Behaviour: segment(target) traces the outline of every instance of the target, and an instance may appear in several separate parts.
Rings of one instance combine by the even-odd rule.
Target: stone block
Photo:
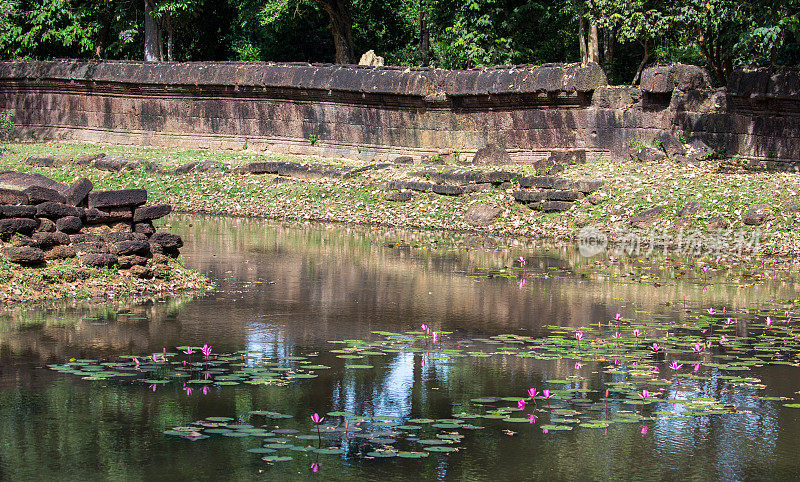
[[[88,208],[94,208],[134,207],[145,204],[147,200],[147,191],[143,189],[125,189],[127,190],[105,191],[94,191],[88,194]]]

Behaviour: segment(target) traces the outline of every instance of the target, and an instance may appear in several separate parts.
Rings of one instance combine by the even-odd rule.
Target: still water
[[[704,351],[699,358],[676,349],[685,379],[671,378],[662,350],[655,353],[657,403],[624,406],[644,385],[628,386],[605,354],[577,361],[567,356],[548,358],[498,342],[498,335],[517,335],[531,345],[560,325],[566,340],[581,326],[589,336],[577,348],[590,349],[598,321],[605,327],[620,312],[622,320],[608,332],[645,319],[668,325],[697,322],[709,308],[737,316],[729,336],[749,337],[748,322],[762,327],[765,315],[790,310],[798,285],[777,275],[753,284],[741,272],[713,271],[697,274],[668,262],[649,265],[622,262],[600,269],[597,260],[581,258],[573,246],[543,246],[530,242],[435,233],[215,217],[172,216],[169,229],[184,237],[183,263],[212,277],[218,289],[207,295],[151,300],[120,300],[98,305],[60,303],[29,309],[8,309],[0,315],[0,480],[250,480],[418,480],[422,479],[495,480],[545,479],[554,480],[663,479],[734,480],[800,478],[800,409],[784,406],[798,400],[800,372],[795,359],[780,365],[749,363],[746,378],[736,380],[705,364],[693,379],[691,363],[729,361],[745,356],[740,349],[720,357]],[[188,384],[180,379],[159,385],[120,377],[92,381],[48,368],[77,360],[132,363],[126,356],[168,352],[177,367],[183,358],[203,363],[202,355],[182,355],[175,347],[212,345],[214,356],[229,354],[228,365],[214,365],[211,380],[233,382]],[[685,391],[693,397],[708,397],[728,407],[717,413],[693,409],[684,414],[667,400],[685,397]],[[572,386],[580,400],[527,399],[530,387],[557,389]],[[269,365],[276,378],[250,385],[231,371]],[[208,417],[229,417],[234,429],[270,431],[270,436],[235,436],[230,428],[209,423]],[[186,426],[217,429],[206,438],[181,437],[163,432]],[[588,419],[623,421],[588,428],[578,425]],[[314,412],[327,416],[318,434],[310,417]],[[339,448],[342,453],[313,453],[318,446]],[[379,457],[403,451],[423,458]],[[509,408],[501,417],[482,418],[500,407]],[[616,397],[601,398],[607,387],[620,389]],[[266,418],[253,412],[283,414],[286,418]],[[573,430],[542,430],[546,423]],[[516,398],[526,398],[526,408],[518,410]],[[518,423],[532,413],[538,421]],[[292,457],[269,462],[261,457]],[[444,452],[425,450],[442,444]],[[784,335],[795,329],[787,320]]]

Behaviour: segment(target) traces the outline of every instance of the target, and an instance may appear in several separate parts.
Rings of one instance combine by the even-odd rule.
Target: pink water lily
[[[212,347],[206,344],[205,343],[201,349],[201,351],[206,358],[207,358],[211,355],[212,351]]]
[[[523,288],[526,284],[526,280],[527,279],[523,278],[518,282],[518,289],[523,289]]]
[[[723,334],[720,338],[720,344],[727,344],[729,341],[729,339],[724,335]]]
[[[700,352],[702,352],[704,348],[705,347],[701,344],[696,343],[693,347],[693,350],[699,353]]]
[[[576,340],[580,341],[584,336],[583,332],[579,330],[574,335],[576,339]]]
[[[520,262],[521,267],[525,267],[527,264],[527,262],[524,257],[521,256],[519,259],[519,264]]]
[[[612,336],[614,339],[618,339],[621,338],[622,334],[621,333],[617,331],[618,332],[614,332]]]
[[[538,417],[537,418],[535,414],[529,414],[528,419],[530,424],[531,424],[535,423]]]
[[[621,313],[616,313],[615,318],[616,322],[617,321],[621,320]]]
[[[537,389],[535,388],[529,388],[527,392],[528,394],[531,398],[535,398],[539,393]]]
[[[634,329],[632,333],[634,337],[638,337],[637,338],[641,335],[641,331],[637,328],[635,329]]]
[[[643,399],[647,399],[650,395],[650,393],[647,389],[643,389],[641,392],[641,395]]]
[[[651,346],[650,344],[650,349],[654,351],[655,352],[659,351],[660,347],[660,346],[657,342],[653,342]]]
[[[422,324],[421,327],[422,331],[427,333],[428,329],[428,325],[426,324]]]
[[[548,399],[552,397],[553,396],[550,391],[549,389],[544,389],[542,393],[543,398]]]
[[[683,366],[683,364],[679,364],[677,361],[673,361],[669,366],[671,369],[676,371],[681,369]]]
[[[321,467],[321,464],[317,462],[313,462],[310,467],[312,472],[315,473],[317,473]]]
[[[772,325],[772,320],[770,316],[767,316],[766,320],[766,324],[768,327]]]
[[[641,435],[644,437],[648,432],[648,428],[646,425],[642,425],[641,430]]]
[[[135,364],[135,367],[138,369],[140,365],[140,360],[139,362],[138,358],[134,357],[133,360]]]
[[[209,391],[209,387],[207,386],[203,386],[202,391],[202,393],[203,395],[207,395]]]
[[[152,361],[156,363],[158,362],[158,355],[156,354],[152,354],[151,357]]]
[[[183,390],[185,390],[187,396],[190,396],[192,394],[193,390],[191,387],[187,387]]]
[[[694,372],[698,372],[701,366],[701,364],[699,363],[695,364],[694,363],[693,368]]]
[[[194,351],[190,345],[189,347],[182,351],[185,354],[190,355],[194,353]]]
[[[154,393],[157,389],[157,384],[154,383],[149,386],[149,387]]]
[[[526,402],[524,399],[520,399],[519,401],[518,399],[518,409],[520,410],[524,410],[525,408]]]
[[[320,416],[318,413],[314,413],[311,417],[311,420],[317,425],[323,422],[325,417],[324,416]]]
[[[574,367],[576,371],[577,370],[580,370],[583,366],[583,364],[579,361],[577,362],[576,362]]]
[[[432,332],[432,342],[435,343],[437,342],[438,336],[437,332],[433,331],[435,332]]]
[[[714,315],[715,313],[715,312],[713,308],[709,308],[708,311],[707,311],[709,315]]]

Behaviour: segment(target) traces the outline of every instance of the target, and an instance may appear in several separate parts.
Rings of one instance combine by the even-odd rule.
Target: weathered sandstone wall
[[[667,131],[688,139],[697,138],[728,153],[761,159],[800,160],[800,74],[794,70],[775,74],[762,70],[743,70],[734,75],[727,89],[711,89],[701,69],[684,66],[656,67],[645,72],[641,87],[610,87],[598,65],[557,64],[473,69],[464,71],[412,68],[229,62],[169,63],[63,61],[46,62],[0,62],[0,110],[13,110],[18,137],[182,147],[247,148],[284,152],[383,160],[399,155],[423,156],[454,151],[466,156],[493,142],[506,148],[515,162],[532,162],[549,156],[551,152],[584,151],[589,155],[628,155],[631,140],[648,141]]]

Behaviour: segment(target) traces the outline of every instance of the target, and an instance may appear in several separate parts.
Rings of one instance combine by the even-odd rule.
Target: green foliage
[[[0,140],[8,137],[13,129],[14,126],[13,121],[13,117],[14,115],[12,111],[0,111]]]

